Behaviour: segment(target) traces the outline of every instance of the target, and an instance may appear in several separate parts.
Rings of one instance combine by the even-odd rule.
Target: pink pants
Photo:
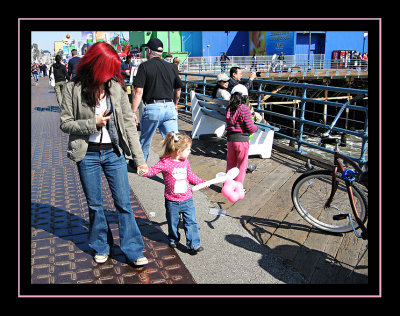
[[[236,166],[239,170],[239,174],[234,180],[242,183],[243,184],[247,169],[248,165],[248,160],[249,142],[227,142],[227,171]]]

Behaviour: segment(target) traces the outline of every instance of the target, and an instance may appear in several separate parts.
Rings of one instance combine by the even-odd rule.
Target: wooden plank
[[[311,228],[311,226],[300,217],[296,211],[292,208],[271,237],[266,244],[275,253],[282,258],[283,258],[286,263],[294,267],[293,262],[294,259],[301,248],[302,244],[307,237]],[[297,271],[301,272],[300,270]]]
[[[244,186],[248,193],[255,187],[264,179],[267,177],[270,172],[279,166],[279,163],[275,162],[270,159],[250,158],[249,160],[249,164],[254,164],[258,166],[258,170],[251,174],[247,174],[244,181]],[[231,213],[230,208],[235,204],[228,201],[221,193],[222,188],[224,184],[216,184],[207,189],[203,190],[204,193],[206,193],[210,200],[215,203],[219,203],[220,207],[226,210],[230,216],[236,216]],[[226,168],[226,160],[224,160],[223,163],[224,168]],[[249,202],[249,208],[252,208],[251,201],[247,201]],[[244,199],[248,199],[247,195]],[[239,213],[237,216],[241,216]]]
[[[337,276],[343,273],[346,273],[345,269],[342,267],[341,263],[337,261],[335,257],[337,252],[340,247],[343,236],[341,235],[325,235],[322,237],[326,237],[325,247],[324,250],[324,254],[317,263],[313,273],[310,279],[310,283],[315,284],[333,284],[337,283]]]
[[[293,173],[291,169],[283,165],[280,165],[269,174],[255,187],[247,193],[245,198],[235,203],[229,210],[229,214],[233,216],[247,215],[252,217],[274,194],[286,181],[289,176]]]
[[[293,203],[290,197],[291,188],[294,182],[297,178],[298,174],[293,173],[291,177],[287,178],[287,180],[284,184],[275,194],[273,198],[269,199],[249,221],[250,224],[260,226],[259,236],[263,244],[266,244],[268,240],[275,232],[277,228],[281,225],[284,219],[291,210],[293,206]]]

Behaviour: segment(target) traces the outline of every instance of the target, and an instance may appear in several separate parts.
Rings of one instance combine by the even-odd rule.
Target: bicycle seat
[[[341,142],[340,138],[323,137],[321,139],[321,143],[324,144],[339,144]]]

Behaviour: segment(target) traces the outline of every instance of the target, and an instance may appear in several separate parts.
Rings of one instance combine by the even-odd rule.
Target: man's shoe
[[[204,250],[205,249],[201,246],[199,246],[193,249],[191,249],[192,253],[196,254]]]
[[[107,261],[108,257],[108,255],[106,254],[96,254],[94,257],[95,262],[98,263],[103,263]]]
[[[176,243],[171,241],[170,243],[169,241],[169,246],[172,248],[177,248],[177,244]]]

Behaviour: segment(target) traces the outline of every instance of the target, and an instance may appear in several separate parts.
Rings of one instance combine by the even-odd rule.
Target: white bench
[[[192,120],[193,122],[192,139],[197,139],[202,135],[207,136],[222,137],[225,131],[226,126],[225,115],[229,101],[220,99],[214,99],[211,97],[196,93],[192,90],[190,93],[191,99]],[[274,131],[278,131],[279,128],[264,124],[256,123],[258,127],[258,131],[255,133],[250,141],[249,155],[257,155],[263,158],[270,158],[271,154],[274,135]]]
[[[190,93],[191,97],[191,106],[193,126],[192,135],[192,139],[198,139],[202,135],[207,135],[219,137],[222,137],[225,131],[225,111],[226,107],[229,103],[229,101],[220,99],[213,99],[210,97],[196,93],[192,90]]]

